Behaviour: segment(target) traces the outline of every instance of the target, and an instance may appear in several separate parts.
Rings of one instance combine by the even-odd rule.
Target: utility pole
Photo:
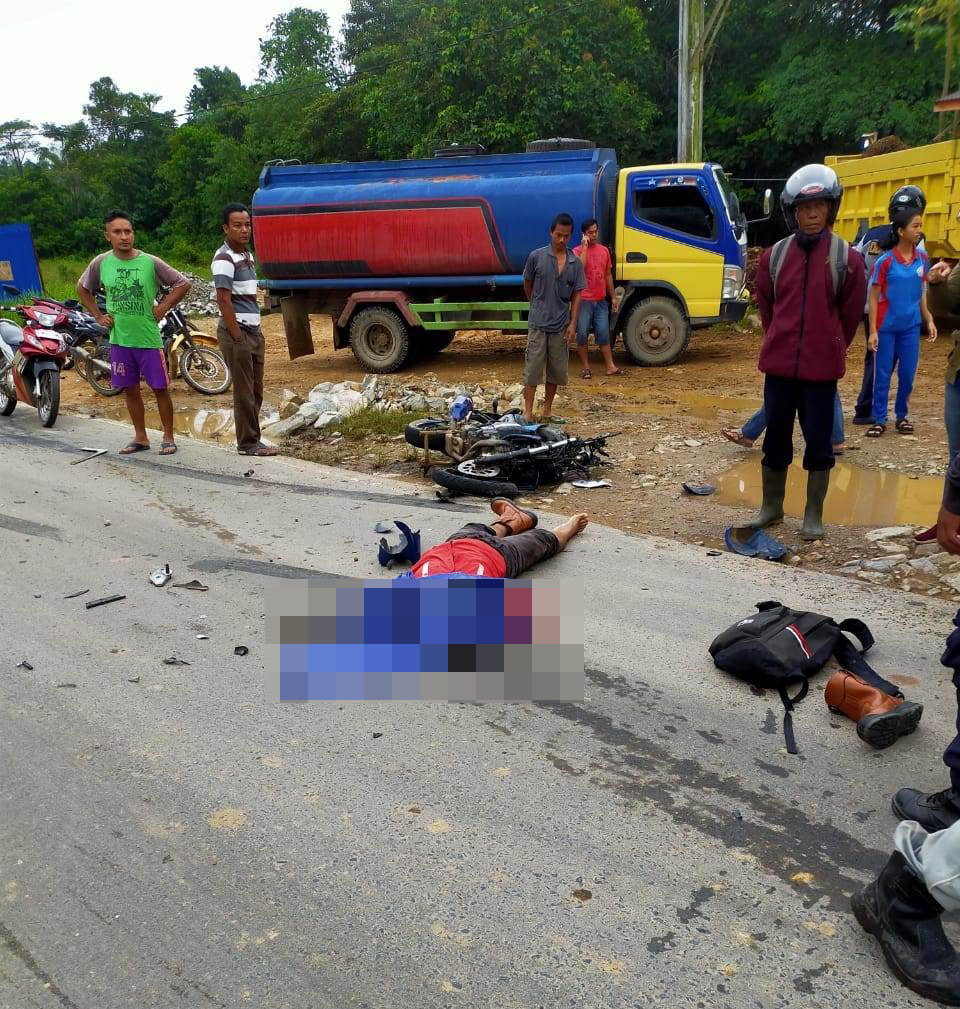
[[[678,84],[677,162],[698,162],[703,160],[703,105],[705,68],[721,27],[732,5],[732,0],[714,0],[709,16],[705,17],[705,0],[679,0]]]
[[[704,25],[704,0],[679,0],[678,90],[677,162],[702,161],[703,61],[699,58]]]

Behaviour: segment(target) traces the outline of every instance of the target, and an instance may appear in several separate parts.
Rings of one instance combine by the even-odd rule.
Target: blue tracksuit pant
[[[878,348],[876,354],[876,366],[873,393],[873,421],[878,424],[886,424],[888,415],[888,399],[894,363],[897,362],[897,392],[895,404],[895,414],[897,421],[908,417],[909,400],[918,365],[920,345],[920,327],[916,326],[906,330],[890,330],[881,328],[878,334]]]

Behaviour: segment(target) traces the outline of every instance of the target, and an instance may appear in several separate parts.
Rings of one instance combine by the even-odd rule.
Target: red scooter
[[[66,312],[46,303],[29,306],[19,306],[16,310],[24,319],[26,324],[22,329],[7,320],[0,320],[0,416],[10,416],[20,400],[36,408],[43,427],[52,427],[57,418],[60,400],[60,373],[69,358],[69,348],[65,336],[54,329],[68,321]]]

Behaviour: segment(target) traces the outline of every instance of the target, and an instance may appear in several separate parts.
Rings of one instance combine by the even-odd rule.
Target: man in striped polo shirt
[[[219,346],[232,372],[235,425],[238,453],[245,455],[268,456],[277,455],[277,449],[260,442],[259,414],[262,405],[265,346],[260,324],[260,313],[256,298],[257,282],[254,259],[248,249],[251,236],[251,219],[247,206],[233,202],[223,208],[221,219],[226,242],[217,250],[212,262],[212,271],[220,314],[217,333]]]

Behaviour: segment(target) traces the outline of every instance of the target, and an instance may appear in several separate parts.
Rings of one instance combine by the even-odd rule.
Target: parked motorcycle
[[[19,400],[36,408],[43,427],[52,427],[58,417],[60,398],[60,373],[69,358],[69,348],[65,335],[56,329],[65,322],[65,312],[46,304],[19,306],[15,309],[26,321],[22,328],[6,319],[0,321],[0,416],[11,416]]]
[[[101,326],[76,300],[57,301],[51,298],[34,298],[35,305],[47,305],[54,311],[60,310],[65,316],[61,329],[66,335],[71,357],[77,371],[99,395],[110,397],[118,395],[122,390],[112,386],[108,328]]]
[[[593,466],[602,465],[607,457],[606,442],[610,434],[587,439],[572,437],[549,425],[527,423],[518,410],[499,415],[495,401],[492,412],[474,411],[469,400],[455,401],[450,419],[425,418],[407,426],[404,439],[413,446],[441,452],[456,462],[454,466],[433,467],[430,474],[435,483],[455,492],[490,497],[513,497],[546,484],[557,483],[567,479],[588,478]]]
[[[203,394],[220,394],[228,390],[232,382],[232,376],[224,357],[217,348],[217,339],[190,327],[186,317],[179,307],[175,307],[159,322],[168,364],[168,372],[172,377],[179,373],[192,388]]]

